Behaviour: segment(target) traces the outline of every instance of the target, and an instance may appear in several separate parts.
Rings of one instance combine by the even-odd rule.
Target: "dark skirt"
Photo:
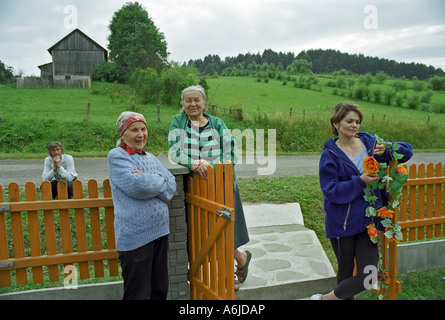
[[[234,246],[235,250],[242,246],[250,241],[244,213],[241,199],[238,185],[236,185],[236,189],[234,192],[234,208],[235,212],[234,233]]]

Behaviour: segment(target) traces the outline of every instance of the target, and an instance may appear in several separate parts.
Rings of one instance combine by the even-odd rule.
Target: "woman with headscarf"
[[[116,124],[117,130],[120,136],[116,148],[111,150],[108,154],[108,167],[114,207],[115,219],[114,223],[116,243],[124,281],[124,299],[140,299],[165,300],[168,292],[168,269],[167,260],[169,225],[169,212],[167,203],[174,195],[176,191],[176,184],[174,176],[166,169],[162,165],[156,157],[144,150],[147,139],[147,124],[142,114],[132,112],[123,112],[119,117]]]

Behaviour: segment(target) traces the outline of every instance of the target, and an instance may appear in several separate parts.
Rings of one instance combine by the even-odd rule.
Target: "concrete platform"
[[[236,300],[281,300],[300,299],[310,296],[315,293],[323,293],[328,292],[334,288],[336,275],[314,231],[305,228],[299,203],[288,203],[286,204],[261,204],[255,205],[243,204],[251,241],[239,249],[249,250],[252,254],[248,277],[244,283],[240,285],[240,289],[236,294]]]

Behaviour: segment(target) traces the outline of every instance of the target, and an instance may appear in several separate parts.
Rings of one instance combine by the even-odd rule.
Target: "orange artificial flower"
[[[390,282],[390,280],[389,273],[385,271],[379,270],[378,273],[378,280],[383,283],[388,285]]]
[[[405,166],[401,166],[397,168],[397,173],[400,173],[406,175],[408,174],[407,170]]]
[[[376,161],[374,157],[370,156],[371,157],[366,157],[364,160],[363,168],[365,173],[377,173],[379,170],[379,165],[377,161]]]
[[[391,242],[398,242],[399,240],[395,238],[395,233],[392,238],[388,238],[388,241]],[[387,232],[389,230],[393,229],[393,226],[391,226],[386,228],[385,227],[385,232]]]
[[[367,227],[367,232],[371,239],[374,238],[378,237],[378,231],[373,224],[369,224]]]
[[[390,242],[396,242],[396,243],[400,240],[398,240],[394,237],[391,238],[387,240]]]
[[[393,217],[394,211],[387,208],[382,208],[377,211],[378,212],[378,216],[385,219],[385,218],[389,218],[391,219]]]

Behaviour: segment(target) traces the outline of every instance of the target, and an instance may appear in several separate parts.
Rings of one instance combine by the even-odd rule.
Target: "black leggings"
[[[377,271],[378,255],[378,247],[370,241],[368,234],[366,232],[348,237],[330,239],[335,253],[336,253],[338,263],[337,286],[334,290],[335,296],[341,299],[353,299],[356,294],[366,290],[365,281],[369,284],[370,269],[365,274],[365,268],[368,266],[374,266],[373,270]],[[356,259],[357,267],[357,274],[353,277],[354,263],[354,258]],[[373,279],[377,279],[376,275]]]

